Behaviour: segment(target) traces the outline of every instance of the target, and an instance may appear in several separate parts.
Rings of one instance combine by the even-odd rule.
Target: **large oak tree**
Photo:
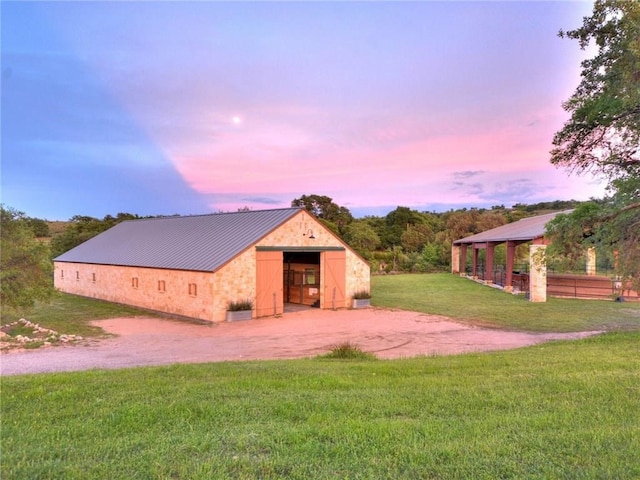
[[[593,43],[597,49],[595,56],[582,62],[581,82],[564,107],[571,117],[553,139],[554,148],[551,153],[551,162],[577,173],[589,172],[605,177],[608,182],[608,196],[602,200],[579,206],[570,216],[560,216],[548,226],[549,233],[555,240],[555,249],[574,254],[577,245],[600,247],[600,251],[616,255],[615,260],[619,275],[632,280],[636,287],[640,288],[640,1],[595,0],[591,17],[584,17],[582,27],[567,32],[561,31],[559,36],[577,40],[583,50]]]

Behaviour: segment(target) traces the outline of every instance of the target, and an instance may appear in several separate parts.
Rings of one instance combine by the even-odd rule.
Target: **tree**
[[[388,213],[385,218],[386,228],[385,236],[381,238],[383,245],[388,248],[402,244],[402,236],[410,225],[424,224],[425,220],[421,213],[408,207],[398,206],[396,209]]]
[[[51,255],[54,258],[86,241],[109,228],[112,224],[109,222],[104,222],[94,217],[76,215],[71,218],[69,224],[62,233],[53,237],[51,243]]]
[[[48,245],[38,241],[25,214],[0,204],[0,227],[1,231],[0,244],[0,304],[3,310],[8,309],[21,309],[33,306],[36,300],[48,300],[54,292],[52,280],[53,266],[49,257]]]
[[[363,256],[367,256],[369,251],[370,252],[374,250],[380,245],[380,239],[375,231],[366,221],[360,220],[356,220],[347,226],[345,230],[345,241]]]
[[[432,242],[425,245],[422,250],[421,254],[423,265],[423,271],[428,272],[441,269],[448,264],[449,256],[448,254],[445,258],[443,251],[447,247],[441,243]]]
[[[135,214],[125,213],[119,213],[114,217],[108,214],[101,220],[93,217],[77,215],[70,218],[70,224],[61,234],[54,236],[51,242],[51,255],[54,258],[84,242],[123,221],[128,220],[140,219],[141,217]]]
[[[564,105],[564,109],[571,114],[571,118],[554,137],[551,163],[566,167],[579,173],[587,171],[603,174],[610,178],[640,174],[640,2],[632,1],[596,0],[592,16],[584,18],[582,27],[566,32],[560,31],[559,36],[578,40],[581,48],[585,49],[593,39],[598,48],[596,56],[582,62],[582,80],[574,93]]]
[[[49,237],[50,233],[49,226],[46,221],[41,219],[29,217],[25,217],[25,221],[36,237],[39,238]]]
[[[491,211],[483,211],[479,216],[476,222],[476,231],[481,232],[486,231],[503,225],[507,223],[507,219],[505,215],[501,212]]]
[[[480,214],[475,208],[470,210],[463,210],[447,212],[445,216],[446,220],[446,229],[449,233],[452,240],[456,240],[477,233],[476,224]]]
[[[302,195],[302,197],[295,199],[291,202],[291,207],[300,207],[304,208],[315,217],[323,221],[323,223],[341,235],[343,235],[345,227],[353,221],[353,217],[349,210],[345,207],[340,206],[333,202],[331,197],[312,194],[310,195]]]
[[[573,95],[563,106],[572,116],[553,139],[554,148],[551,153],[551,163],[578,173],[590,172],[603,176],[608,180],[608,196],[601,201],[594,201],[575,209],[571,214],[559,216],[548,225],[548,233],[554,241],[550,253],[562,253],[575,256],[575,245],[596,247],[616,257],[615,265],[620,276],[631,279],[637,290],[640,286],[640,2],[634,1],[595,0],[592,16],[584,18],[582,26],[572,31],[560,32],[560,36],[578,40],[582,50],[593,40],[598,48],[596,56],[582,62],[582,80]]]
[[[426,224],[419,224],[415,225],[409,224],[401,236],[401,244],[405,251],[410,253],[421,251],[425,245],[433,240],[435,236],[430,226]]]

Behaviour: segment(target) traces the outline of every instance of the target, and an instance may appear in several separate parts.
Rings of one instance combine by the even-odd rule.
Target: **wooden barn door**
[[[345,308],[346,272],[346,253],[343,249],[338,251],[326,251],[322,253],[321,263],[322,273],[321,280],[324,284],[322,308]]]
[[[256,316],[258,317],[282,314],[284,309],[283,296],[283,255],[282,251],[256,251],[257,266],[256,271]]]

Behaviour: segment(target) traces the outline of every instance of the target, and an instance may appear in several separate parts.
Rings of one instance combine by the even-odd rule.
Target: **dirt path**
[[[330,311],[315,309],[286,314],[280,318],[263,318],[245,322],[227,323],[208,326],[173,320],[140,317],[108,319],[94,323],[117,337],[91,341],[78,345],[59,346],[4,354],[0,357],[2,375],[95,369],[113,369],[139,366],[258,359],[285,359],[309,357],[328,352],[334,344],[349,341],[381,358],[403,358],[421,355],[449,355],[461,353],[510,349],[558,339],[578,339],[601,332],[584,332],[563,334],[514,332],[469,326],[444,317],[405,311],[370,308],[372,309]]]

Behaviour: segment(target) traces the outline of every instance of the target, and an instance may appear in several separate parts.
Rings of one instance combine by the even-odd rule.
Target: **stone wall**
[[[214,320],[212,298],[214,298],[213,277],[212,273],[117,266],[60,262],[55,262],[54,284],[57,289],[63,292],[125,304],[168,313],[210,321]]]
[[[249,299],[255,302],[256,294],[256,261],[255,248],[251,247],[243,252],[212,275],[215,288],[215,295],[212,300],[213,308],[213,318],[215,322],[220,322],[225,321],[227,307],[229,302]]]

